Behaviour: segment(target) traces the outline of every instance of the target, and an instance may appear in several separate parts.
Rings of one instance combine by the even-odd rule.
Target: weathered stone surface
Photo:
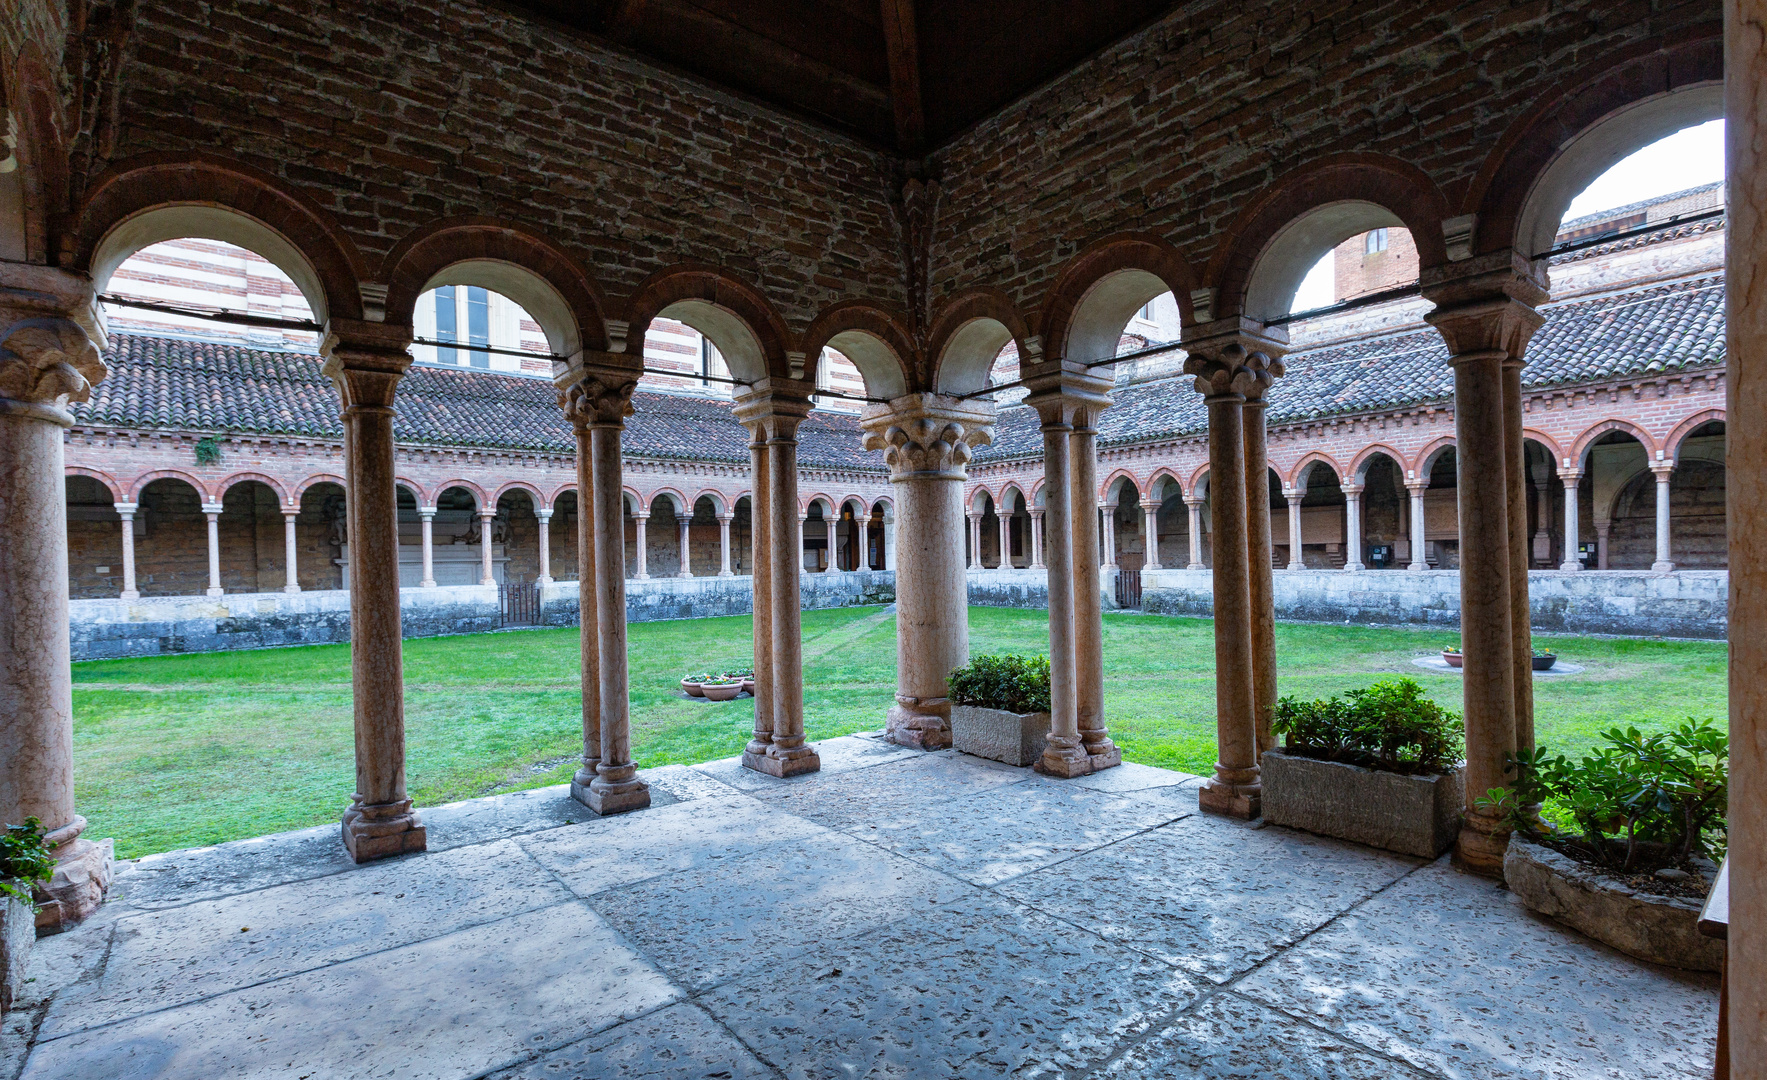
[[[1726,943],[1697,933],[1700,901],[1640,893],[1593,868],[1541,845],[1518,838],[1512,838],[1504,863],[1504,880],[1519,899],[1531,909],[1551,917],[1625,953],[1655,963],[1696,971],[1720,971]]]
[[[1368,1052],[1230,992],[1219,994],[1149,1036],[1095,1075],[1100,1080],[1169,1080],[1174,1077],[1203,1077],[1216,1080],[1384,1080],[1402,1074],[1392,1060]]]
[[[962,760],[949,751],[933,753],[897,748],[904,757],[874,769],[826,777],[820,781],[758,794],[769,803],[825,826],[850,832],[873,839],[877,829],[895,821],[920,819],[935,805],[1026,780],[1028,773],[972,758]]]
[[[1432,860],[1452,846],[1458,834],[1464,802],[1464,778],[1459,771],[1443,776],[1405,776],[1341,763],[1317,760],[1272,750],[1262,756],[1262,814],[1266,823],[1287,826]]]
[[[680,997],[664,976],[624,944],[598,916],[577,903],[566,903],[430,940],[60,1038],[39,1041],[23,1071],[28,1080],[92,1076],[205,1077],[350,1075],[472,1076],[564,1044]]]
[[[0,1013],[10,1011],[16,1003],[22,1000],[31,949],[36,939],[36,920],[34,911],[22,901],[9,896],[0,898]]]
[[[1121,766],[1078,777],[1069,782],[1097,790],[1121,793],[1148,793],[1173,790],[1183,785],[1194,783],[1204,779],[1197,775],[1125,761]]]
[[[1445,859],[1417,871],[1282,954],[1235,985],[1245,994],[1372,1049],[1436,1074],[1472,1080],[1604,1077],[1708,1078],[1716,1018],[1715,977],[1640,965],[1545,919],[1532,916],[1498,884],[1454,870]]]
[[[847,736],[817,743],[816,747],[821,766],[817,772],[794,777],[776,777],[742,767],[741,758],[728,758],[692,766],[696,771],[740,791],[761,793],[809,783],[817,783],[828,777],[916,756],[920,752],[863,736]]]
[[[617,1026],[588,1039],[491,1076],[488,1080],[711,1080],[760,1080],[778,1075],[696,1005],[683,1002]]]
[[[1041,757],[1050,728],[1050,715],[1046,712],[1018,714],[1002,710],[955,705],[950,709],[954,746],[957,751],[1021,767],[1029,767]]]

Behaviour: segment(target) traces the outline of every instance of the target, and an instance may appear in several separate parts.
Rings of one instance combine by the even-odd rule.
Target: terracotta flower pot
[[[1554,655],[1541,656],[1537,655],[1532,657],[1532,669],[1536,671],[1546,671],[1551,669],[1558,658]]]
[[[755,689],[755,680],[751,678],[743,680],[742,690],[753,696]]]
[[[1464,658],[1462,654],[1451,652],[1444,650],[1442,654],[1444,660],[1450,667],[1458,669],[1463,667]]]
[[[680,684],[683,691],[689,695],[695,697],[703,697],[704,693],[700,684],[686,679],[682,679]]]
[[[702,684],[703,697],[711,701],[726,701],[735,699],[742,691],[742,684],[737,682],[722,684]]]

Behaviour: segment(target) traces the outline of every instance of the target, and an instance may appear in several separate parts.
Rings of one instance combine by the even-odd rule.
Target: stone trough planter
[[[1514,836],[1509,845],[1504,864],[1505,880],[1512,892],[1529,907],[1614,948],[1645,961],[1688,970],[1720,971],[1726,942],[1699,934],[1697,927],[1702,901],[1689,898],[1659,896],[1638,892],[1593,868],[1547,847]]]
[[[953,705],[951,709],[951,725],[954,748],[958,751],[1018,766],[1030,766],[1042,756],[1050,728],[1050,714],[1046,712],[1019,714],[994,709]]]
[[[1464,802],[1464,783],[1461,771],[1435,776],[1408,776],[1336,762],[1313,759],[1271,750],[1261,758],[1262,814],[1265,821],[1424,858],[1435,858],[1453,845],[1458,833]]]
[[[13,897],[0,898],[0,1014],[10,1011],[22,995],[29,953],[36,939],[36,914],[30,906]]]

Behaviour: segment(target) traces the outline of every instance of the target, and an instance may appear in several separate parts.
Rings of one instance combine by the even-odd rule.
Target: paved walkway
[[[429,809],[431,852],[357,869],[343,860],[334,826],[142,859],[120,877],[120,895],[87,926],[40,943],[33,960],[38,1001],[7,1017],[12,1068],[33,1080],[109,1077],[465,1078],[1040,1077],[1608,1078],[1709,1076],[1716,979],[1649,968],[1527,913],[1499,886],[1432,864],[1276,828],[1254,828],[1197,814],[1193,777],[1134,765],[1067,783],[953,753],[921,754],[855,736],[823,743],[824,772],[784,782],[741,771],[735,760],[649,771],[657,803],[648,811],[597,821],[557,787]]]

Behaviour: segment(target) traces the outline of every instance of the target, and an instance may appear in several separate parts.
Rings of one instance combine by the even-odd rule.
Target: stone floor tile
[[[1418,867],[1418,860],[1277,828],[1251,829],[1199,813],[1142,835],[1001,885],[1000,892],[1114,940],[1126,942],[1194,973],[1219,981],[1245,971]]]
[[[568,783],[501,795],[494,798],[477,798],[420,809],[420,815],[427,829],[428,850],[434,852],[505,837],[537,832],[595,819],[593,812],[570,796]],[[653,790],[652,809],[674,802],[674,797],[666,792]]]
[[[1067,1069],[1095,1065],[1198,995],[1194,982],[1176,970],[1005,900],[983,894],[948,906],[926,910],[868,934],[825,944],[813,954],[770,966],[701,996],[700,1003],[762,1057],[778,1065],[787,1077],[818,1080],[852,1077],[951,1078],[1054,1076]]]
[[[509,839],[496,843],[366,866],[353,871],[169,909],[140,912],[117,922],[103,976],[58,997],[43,1024],[40,1037],[49,1038],[314,969],[570,900],[570,894]]]
[[[801,840],[827,831],[813,823],[787,814],[751,797],[730,792],[724,798],[695,800],[629,814],[623,814],[522,838],[520,844],[543,866],[559,876],[581,897],[665,874],[742,858],[758,849]]]
[[[683,1002],[631,1021],[517,1067],[497,1073],[486,1080],[759,1080],[778,1076],[699,1007]]]
[[[1049,780],[1053,783],[1076,784],[1097,790],[1121,793],[1174,787],[1198,782],[1204,778],[1192,774],[1129,762],[1125,762],[1118,766],[1070,780]]]
[[[1422,1077],[1400,1062],[1356,1048],[1266,1007],[1225,992],[1177,1018],[1098,1071],[1088,1074],[1088,1080],[1170,1080],[1179,1076],[1217,1080],[1391,1080],[1396,1077]]]
[[[949,877],[879,852],[875,847],[836,833],[783,842],[711,865],[600,893],[589,902],[684,986],[694,991],[773,965],[804,950],[824,950],[837,939],[900,919],[919,920],[927,910],[969,895],[973,890]]]
[[[700,770],[686,765],[673,764],[638,771],[638,777],[651,785],[653,797],[660,793],[666,793],[678,801],[688,801],[707,798],[723,798],[735,793],[736,789],[708,775]]]
[[[403,1080],[450,1080],[475,1076],[586,1037],[628,1017],[657,1009],[680,994],[592,912],[575,901],[198,1002],[39,1043],[24,1069],[27,1080],[122,1076],[137,1078],[309,1077],[311,1079],[395,1075]]]
[[[692,766],[696,770],[742,791],[763,792],[787,788],[835,775],[870,768],[890,762],[921,756],[924,752],[891,744],[878,739],[856,736],[844,736],[815,743],[822,765],[818,772],[789,778],[772,777],[743,767],[739,756]]]
[[[1180,818],[1187,812],[1079,786],[1027,782],[970,796],[919,815],[896,815],[863,832],[864,837],[895,853],[938,868],[980,885],[994,885]]]
[[[1525,910],[1513,896],[1492,882],[1458,873],[1445,860],[1424,869],[1236,984],[1240,991],[1381,1051],[1456,1080],[1710,1077],[1716,1019],[1716,977],[1653,967],[1631,959]]]
[[[339,824],[329,825],[148,856],[121,865],[107,903],[142,907],[168,906],[228,895],[349,870],[356,865],[343,848]]]
[[[1003,766],[967,755],[916,752],[915,756],[861,772],[832,776],[816,783],[757,793],[762,800],[819,823],[867,837],[892,821],[919,819],[928,816],[931,806],[1002,787],[1022,783],[1034,776],[1029,770]]]

